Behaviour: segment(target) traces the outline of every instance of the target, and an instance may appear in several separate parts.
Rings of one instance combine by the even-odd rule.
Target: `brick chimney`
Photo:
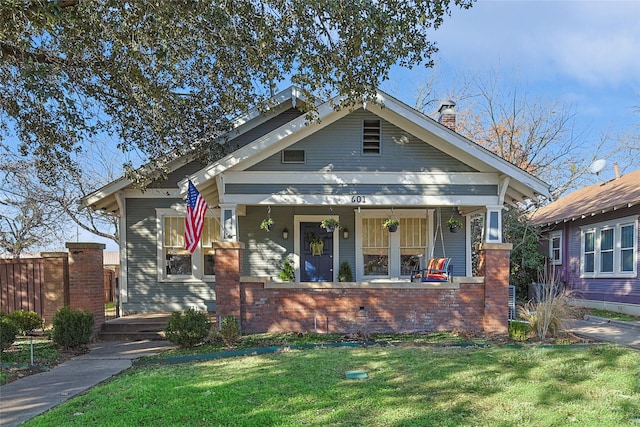
[[[450,129],[454,131],[456,130],[456,121],[455,106],[455,102],[451,100],[446,100],[441,102],[441,105],[438,111],[439,115],[438,122],[442,124]]]

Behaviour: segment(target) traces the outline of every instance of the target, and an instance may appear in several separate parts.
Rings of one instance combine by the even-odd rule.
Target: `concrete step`
[[[102,328],[104,332],[156,332],[163,331],[167,323],[166,321],[162,322],[153,322],[138,321],[134,322],[124,323],[119,323],[107,322]]]
[[[129,341],[152,340],[166,340],[164,333],[160,331],[152,332],[151,331],[147,332],[125,331],[121,332],[107,332],[103,331],[98,333],[99,340],[104,341]]]

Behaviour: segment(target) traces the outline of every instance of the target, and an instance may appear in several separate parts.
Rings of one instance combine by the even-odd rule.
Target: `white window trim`
[[[555,231],[549,234],[549,257],[553,265],[563,265],[563,231]],[[559,248],[558,246],[559,254],[559,260],[554,259],[553,254],[553,240],[557,238],[559,241]]]
[[[637,216],[630,216],[609,221],[587,225],[580,227],[580,232],[581,236],[580,243],[580,278],[637,278],[638,256],[638,223]],[[637,261],[633,263],[633,271],[629,272],[624,272],[620,271],[621,244],[621,227],[629,225],[634,225],[633,248],[633,259]],[[614,271],[604,273],[600,272],[601,254],[600,245],[601,231],[608,228],[614,228],[614,242],[613,261]],[[584,269],[585,264],[584,253],[585,233],[594,232],[595,245],[594,266],[594,272],[585,272]]]
[[[356,281],[361,281],[379,279],[399,279],[401,267],[400,264],[400,233],[390,233],[389,240],[389,276],[364,276],[364,270],[362,244],[362,232],[363,234],[362,221],[363,218],[385,218],[392,217],[397,219],[408,218],[427,218],[427,236],[426,240],[427,244],[424,256],[427,257],[433,243],[431,237],[433,234],[432,225],[432,213],[425,209],[406,209],[394,210],[392,214],[389,209],[366,209],[368,210],[355,211],[356,215],[355,228],[355,247]],[[409,279],[409,275],[403,278]]]
[[[170,208],[156,208],[157,253],[157,278],[158,282],[177,282],[184,283],[191,282],[202,283],[215,281],[215,275],[204,275],[204,259],[201,241],[192,254],[192,275],[176,275],[166,276],[166,267],[163,247],[164,237],[164,218],[167,216],[178,216],[185,217],[186,213],[186,207],[182,205],[174,205]],[[207,218],[215,217],[209,208],[206,214]],[[218,220],[219,222],[219,211],[216,211]]]

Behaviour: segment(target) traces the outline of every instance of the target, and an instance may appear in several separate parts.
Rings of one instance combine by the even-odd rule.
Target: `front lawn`
[[[274,354],[178,364],[155,364],[135,367],[99,386],[28,422],[27,426],[75,425],[242,426],[519,426],[558,426],[563,425],[640,426],[640,352],[612,345],[592,346],[520,347],[437,347],[405,343],[394,346],[374,346],[363,348],[326,348],[282,351]],[[365,371],[369,378],[362,380],[346,380],[345,371]]]

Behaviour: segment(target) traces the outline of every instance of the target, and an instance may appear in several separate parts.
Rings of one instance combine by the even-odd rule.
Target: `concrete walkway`
[[[118,341],[116,342],[103,342],[92,345],[89,353],[74,358],[49,371],[26,377],[0,387],[0,426],[5,427],[18,425],[60,404],[66,400],[90,388],[131,367],[133,359],[156,354],[173,347],[168,341],[136,341],[128,342]],[[621,322],[586,315],[585,319],[568,321],[567,329],[577,335],[587,339],[609,342],[640,349],[640,322]]]
[[[89,353],[71,359],[49,371],[25,377],[0,387],[0,426],[5,427],[18,425],[60,404],[66,400],[108,379],[131,367],[132,359],[157,354],[174,346],[167,341],[152,341],[147,340],[127,342],[117,341],[110,342],[106,341],[91,345]]]
[[[584,319],[567,321],[566,329],[576,335],[584,338],[607,342],[611,342],[626,346],[640,350],[640,322],[629,322],[617,321],[599,317],[587,315]]]

